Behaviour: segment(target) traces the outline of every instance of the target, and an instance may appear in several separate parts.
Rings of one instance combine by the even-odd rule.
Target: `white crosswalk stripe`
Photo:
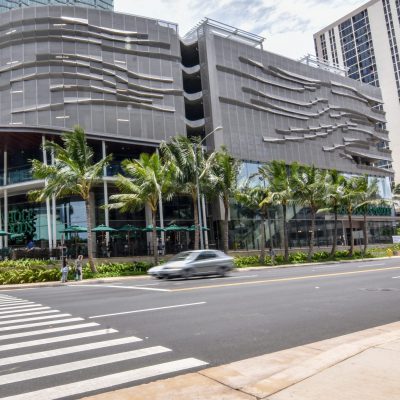
[[[77,395],[96,390],[111,388],[114,386],[126,383],[132,383],[138,380],[154,377],[174,372],[178,372],[193,368],[207,365],[206,362],[193,358],[188,358],[170,362],[164,363],[119,373],[109,375],[105,377],[96,378],[59,386],[18,395],[5,397],[1,400],[55,400],[63,397]]]
[[[9,299],[7,300],[2,300],[1,299],[0,304],[17,303],[29,303],[29,301],[25,300],[17,300]]]
[[[0,332],[5,331],[20,329],[24,329],[34,327],[40,326],[51,325],[60,324],[70,322],[83,321],[83,318],[68,318],[70,319],[54,320],[44,322],[32,323],[28,324],[16,325],[9,326],[0,328]]]
[[[61,327],[38,330],[25,332],[21,332],[12,334],[0,335],[0,341],[2,340],[6,340],[32,336],[41,335],[49,333],[60,332],[65,331],[76,330],[91,327],[99,326],[99,324],[97,323],[82,323],[80,324],[70,325]]]
[[[32,304],[28,304],[24,303],[23,305],[10,305],[2,307],[0,307],[0,311],[5,310],[23,309],[23,308],[27,309],[28,308],[36,308],[41,306],[41,304],[35,304],[30,302],[28,302]]]
[[[51,315],[41,316],[37,316],[29,318],[23,318],[11,320],[4,321],[0,321],[0,326],[3,325],[7,325],[15,323],[24,322],[28,322],[37,320],[41,320],[59,318],[72,316],[71,315],[71,314],[64,313],[66,314]]]
[[[31,302],[25,302],[27,301],[19,302],[14,302],[9,301],[11,302],[4,302],[0,304],[0,308],[7,308],[23,306],[28,306],[26,305],[34,306],[35,303]]]
[[[0,345],[0,352],[5,351],[23,348],[45,345],[47,345],[51,343],[55,343],[73,340],[87,338],[95,337],[96,336],[105,335],[118,332],[117,330],[108,328],[109,329],[104,329],[95,331],[83,332],[75,334],[65,335],[61,336],[51,337],[44,339],[33,340],[22,342],[13,343],[13,344]]]
[[[0,312],[0,366],[8,366],[0,374],[0,398],[4,400],[46,400],[59,399],[71,396],[84,396],[93,391],[111,389],[118,385],[122,385],[171,373],[175,373],[208,365],[204,361],[193,358],[187,358],[170,361],[174,351],[161,345],[143,346],[146,342],[135,336],[122,337],[118,331],[111,328],[101,329],[96,322],[87,323],[84,318],[72,316],[49,307],[32,303],[26,308],[7,309]],[[139,358],[143,360],[139,363],[145,367],[125,370],[130,366],[138,364],[128,362]],[[51,386],[52,379],[45,379],[57,375],[57,386]],[[105,340],[95,340],[104,335],[111,338]],[[40,360],[51,360],[50,366],[46,361],[39,364]],[[88,331],[84,329],[99,327],[98,329]],[[83,379],[85,371],[88,375],[89,379]],[[19,339],[42,336],[37,339]],[[29,350],[33,347],[38,347],[37,351]],[[75,329],[77,333],[67,333]],[[113,373],[107,373],[107,369],[111,369]],[[18,351],[26,347],[27,351]],[[64,326],[52,327],[58,324]],[[41,326],[48,326],[42,330]],[[155,359],[160,362],[154,364]],[[30,389],[31,385],[35,390]]]
[[[91,343],[87,344],[74,346],[58,349],[46,351],[9,357],[0,359],[0,366],[29,361],[59,356],[76,353],[84,351],[99,349],[103,349],[109,347],[132,343],[139,342],[143,340],[136,337],[126,337],[128,338],[123,338]]]
[[[5,319],[10,318],[27,316],[38,315],[54,313],[59,312],[59,310],[53,310],[39,311],[25,313],[26,310],[20,310],[22,311],[18,311],[18,313],[15,313],[10,316],[11,315],[2,315],[2,313],[0,313],[0,319]]]

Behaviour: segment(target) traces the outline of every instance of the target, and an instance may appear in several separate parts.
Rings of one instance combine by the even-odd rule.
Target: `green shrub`
[[[289,256],[289,261],[294,264],[303,263],[307,262],[307,258],[308,258],[307,254],[302,252],[297,252],[295,253],[291,253]]]
[[[235,257],[234,258],[234,263],[235,267],[240,268],[246,267],[249,266],[259,266],[260,264],[260,260],[259,256],[237,256]]]
[[[330,254],[326,251],[321,251],[313,254],[312,259],[314,261],[319,261],[326,260],[330,258]]]
[[[152,264],[148,262],[136,262],[132,263],[111,263],[101,264],[96,267],[98,273],[93,273],[87,264],[83,269],[83,278],[93,278],[108,277],[125,276],[140,275],[145,274],[150,267],[152,267]]]
[[[340,250],[335,252],[335,257],[336,259],[340,259],[349,258],[349,251],[347,250]]]

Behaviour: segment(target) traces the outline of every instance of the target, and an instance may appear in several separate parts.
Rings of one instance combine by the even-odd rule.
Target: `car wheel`
[[[226,276],[226,273],[227,271],[225,267],[218,267],[217,270],[217,274],[222,277]]]
[[[186,269],[182,271],[182,276],[184,279],[188,279],[192,277],[194,274],[194,270],[191,268],[187,269]]]

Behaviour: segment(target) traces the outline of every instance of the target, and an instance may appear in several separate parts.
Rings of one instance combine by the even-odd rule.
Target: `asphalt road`
[[[400,260],[393,259],[341,264],[269,269],[235,272],[224,278],[198,278],[183,280],[158,281],[146,277],[98,284],[67,285],[60,287],[0,291],[0,398],[17,400],[54,399],[58,398],[75,399],[85,395],[139,384],[210,366],[219,365],[329,338],[400,320]]]

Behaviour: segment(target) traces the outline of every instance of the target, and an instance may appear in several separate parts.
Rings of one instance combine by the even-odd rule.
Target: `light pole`
[[[211,135],[217,131],[222,129],[222,126],[219,126],[210,132],[198,143],[194,143],[194,156],[195,162],[196,184],[197,197],[198,213],[198,217],[200,241],[200,245],[201,249],[204,249],[204,240],[202,230],[203,224],[202,217],[201,198],[199,182],[199,174],[198,172],[197,155],[199,145],[201,149],[202,143]]]

